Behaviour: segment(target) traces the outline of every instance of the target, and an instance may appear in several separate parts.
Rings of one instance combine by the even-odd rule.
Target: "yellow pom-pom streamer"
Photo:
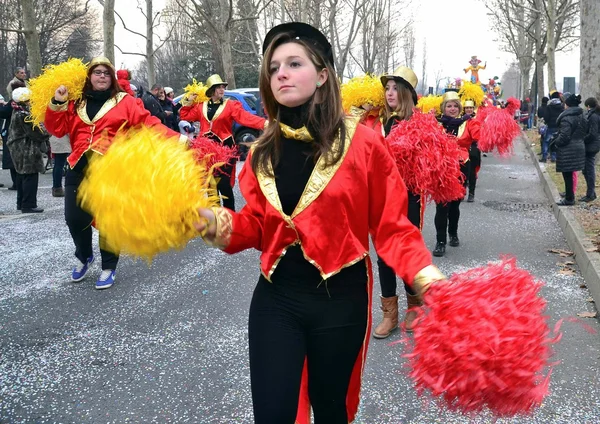
[[[77,101],[82,98],[83,89],[87,75],[87,66],[80,59],[72,58],[58,65],[47,65],[43,70],[41,75],[29,81],[29,87],[31,91],[30,105],[31,115],[31,121],[36,128],[45,120],[46,109],[49,103],[54,96],[56,89],[63,84],[68,89],[68,99]]]
[[[384,88],[379,78],[371,75],[365,75],[363,76],[353,78],[341,86],[341,92],[343,107],[346,112],[349,113],[352,106],[359,107],[365,104],[370,104],[375,107],[383,107],[385,98]]]
[[[105,240],[104,249],[117,253],[125,253],[151,261],[154,256],[170,249],[183,249],[190,240],[199,235],[192,223],[201,221],[197,208],[206,208],[220,205],[218,195],[207,185],[213,171],[198,163],[194,152],[174,139],[165,139],[164,135],[145,127],[141,127],[117,134],[105,156],[94,155],[90,162],[84,180],[81,184],[78,196],[81,206],[95,218],[95,225]]]
[[[430,113],[431,110],[435,110],[435,115],[437,116],[441,115],[442,96],[438,96],[428,95],[429,96],[424,96],[419,99],[416,107],[424,113]]]
[[[194,94],[197,96],[194,103],[201,103],[209,99],[206,94],[207,87],[202,84],[201,82],[197,82],[194,78],[192,84],[187,85],[184,90],[185,93],[183,98],[187,98],[190,94]]]
[[[483,104],[485,98],[485,94],[480,84],[475,84],[466,80],[462,85],[458,93],[460,98],[463,103],[467,100],[473,100],[478,107]]]

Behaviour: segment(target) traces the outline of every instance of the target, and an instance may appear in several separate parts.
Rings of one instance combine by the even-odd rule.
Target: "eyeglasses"
[[[94,70],[92,73],[93,73],[93,75],[98,76],[105,75],[103,76],[109,77],[111,76],[111,72],[109,71]]]

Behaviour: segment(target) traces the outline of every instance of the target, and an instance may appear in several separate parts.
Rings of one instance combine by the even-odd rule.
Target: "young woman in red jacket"
[[[275,27],[267,34],[263,47],[264,57],[260,73],[260,90],[268,114],[274,121],[253,147],[240,175],[240,188],[248,204],[238,213],[225,208],[202,209],[198,212],[206,219],[196,225],[206,241],[228,253],[254,248],[261,251],[260,277],[250,307],[249,334],[251,383],[255,423],[308,424],[312,405],[315,424],[346,424],[354,420],[358,409],[360,386],[370,336],[371,316],[372,272],[369,256],[369,235],[373,239],[377,252],[396,273],[419,294],[433,282],[444,278],[434,265],[418,229],[407,218],[407,192],[393,159],[386,149],[382,135],[358,123],[358,119],[344,116],[331,46],[317,29],[302,23],[287,23]]]
[[[190,95],[182,100],[183,107],[179,111],[181,121],[200,122],[200,135],[207,137],[231,147],[235,145],[232,132],[232,127],[235,122],[254,129],[263,130],[266,125],[265,119],[245,111],[241,102],[223,99],[227,82],[223,81],[219,75],[215,74],[209,77],[206,82],[207,89],[206,95],[210,99],[201,103],[194,103],[195,95]],[[235,161],[220,167],[221,177],[217,185],[217,189],[222,197],[223,206],[235,211],[233,188],[235,181]]]

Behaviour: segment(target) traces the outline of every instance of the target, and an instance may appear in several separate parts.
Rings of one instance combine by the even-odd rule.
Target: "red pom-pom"
[[[506,109],[492,109],[485,117],[482,122],[480,133],[480,138],[478,141],[478,147],[484,152],[490,152],[496,149],[501,156],[507,156],[512,154],[514,141],[520,134],[521,130],[517,122],[513,119],[513,115]]]
[[[517,98],[513,97],[507,98],[505,110],[512,116],[514,116],[516,112],[516,111],[520,109],[520,102]]]
[[[460,162],[465,152],[457,145],[455,137],[446,133],[433,114],[423,113],[415,109],[412,117],[408,120],[402,121],[393,128],[387,138],[391,152],[396,162],[399,171],[409,191],[413,193],[423,195],[427,201],[432,200],[439,204],[462,198],[465,194],[465,189],[462,183],[464,178],[460,170]]]
[[[546,303],[539,293],[543,284],[526,271],[518,268],[514,258],[507,258],[498,263],[456,274],[449,280],[434,284],[425,295],[426,307],[419,311],[414,331],[413,352],[404,355],[409,358],[410,374],[420,395],[427,392],[436,397],[440,404],[454,411],[473,414],[489,410],[497,418],[531,413],[542,401],[548,391],[550,372],[545,376],[541,373],[553,365],[548,362],[552,353],[551,345],[560,339],[560,334],[556,335],[560,323],[556,325],[552,338],[544,312]]]
[[[238,156],[236,147],[230,147],[206,137],[198,137],[189,142],[190,148],[195,151],[197,160],[199,163],[203,163],[207,169],[216,168],[216,173],[223,175],[222,171],[218,171],[218,166],[229,163]]]

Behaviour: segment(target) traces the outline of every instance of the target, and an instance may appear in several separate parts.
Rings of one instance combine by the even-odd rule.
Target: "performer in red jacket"
[[[371,325],[372,270],[369,255],[369,234],[378,253],[395,272],[419,293],[443,276],[432,263],[419,231],[407,218],[407,193],[394,161],[386,149],[382,135],[358,123],[358,118],[344,116],[331,46],[323,34],[308,24],[287,23],[275,27],[267,34],[263,46],[264,57],[260,73],[260,90],[268,115],[276,121],[254,145],[240,175],[240,188],[248,204],[238,213],[222,208],[198,210],[204,220],[195,225],[206,241],[228,253],[254,248],[261,251],[260,277],[250,306],[249,335],[251,382],[255,423],[309,424],[312,405],[315,423],[340,424],[354,421],[358,408],[361,379],[366,357]]]
[[[77,202],[77,191],[85,175],[88,159],[92,156],[103,155],[111,145],[113,138],[118,131],[138,125],[144,125],[153,127],[167,136],[180,137],[179,134],[162,125],[160,121],[143,108],[136,99],[123,91],[118,83],[114,67],[107,58],[97,57],[90,62],[86,81],[83,89],[84,97],[79,102],[69,101],[66,87],[59,86],[47,109],[44,123],[49,133],[57,137],[69,134],[72,152],[68,158],[69,169],[65,178],[65,218],[75,245],[75,255],[79,261],[72,273],[72,282],[83,281],[94,258],[92,247],[92,223],[94,218],[81,208]],[[102,272],[96,283],[96,289],[110,288],[114,284],[118,255],[103,249],[102,235],[100,235],[102,266]]]
[[[232,126],[234,122],[254,129],[263,130],[267,124],[265,119],[245,111],[241,103],[223,98],[227,82],[223,81],[219,75],[215,74],[209,77],[206,82],[207,89],[206,95],[210,100],[194,104],[195,96],[191,95],[182,99],[183,106],[180,110],[180,119],[191,122],[200,121],[200,134],[213,139],[228,146],[235,146],[232,131]],[[217,185],[217,188],[222,197],[224,207],[235,210],[233,188],[235,181],[235,161],[220,168],[222,176]]]

